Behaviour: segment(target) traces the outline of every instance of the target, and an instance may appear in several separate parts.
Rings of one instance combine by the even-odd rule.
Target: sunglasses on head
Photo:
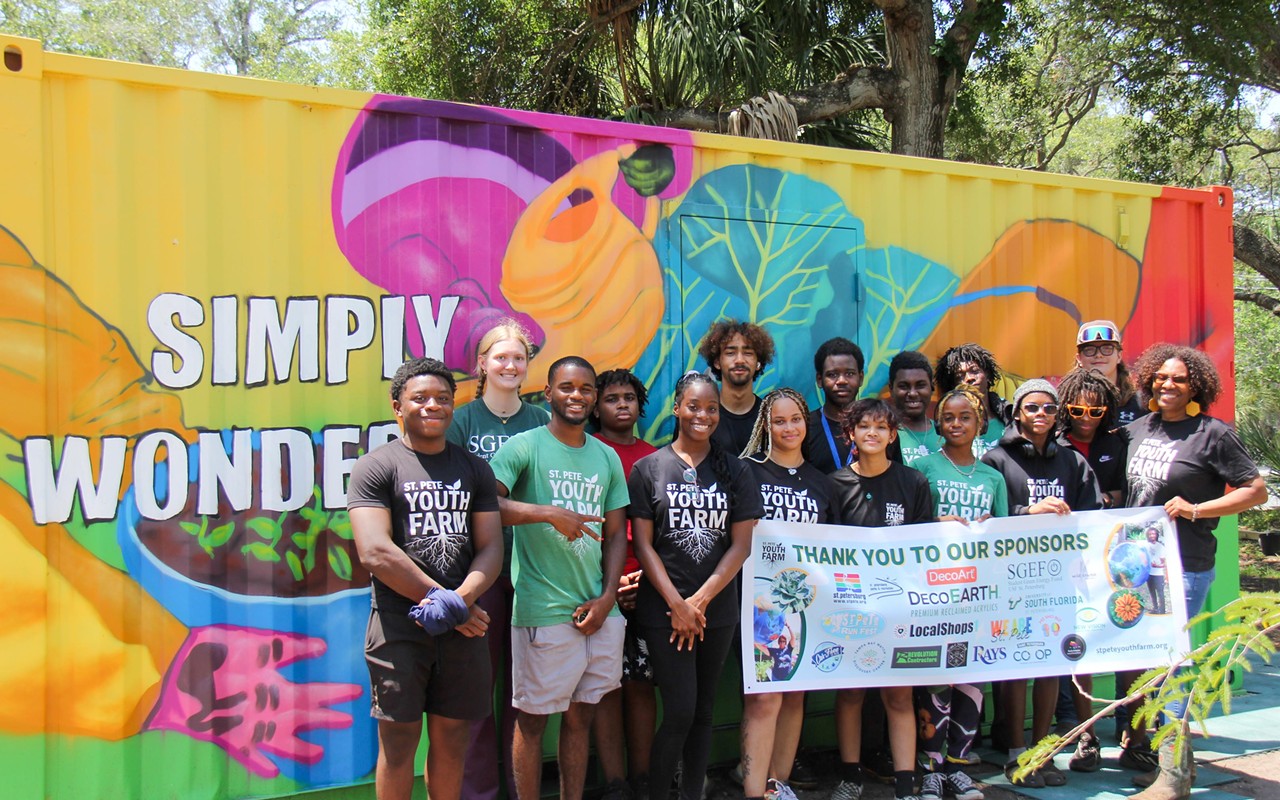
[[[1094,419],[1100,419],[1106,414],[1107,406],[1095,406],[1068,404],[1065,407],[1072,418],[1082,418],[1086,415]]]
[[[1021,405],[1021,409],[1030,414],[1034,414],[1038,413],[1042,410],[1048,416],[1056,416],[1059,410],[1059,405],[1055,403],[1046,403],[1026,402]]]
[[[1081,344],[1093,341],[1118,342],[1120,339],[1118,332],[1114,327],[1108,326],[1090,326],[1081,331],[1078,339]]]

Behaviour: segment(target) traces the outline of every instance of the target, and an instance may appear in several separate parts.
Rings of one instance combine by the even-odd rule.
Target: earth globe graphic
[[[1151,567],[1150,553],[1142,544],[1134,542],[1124,542],[1114,548],[1108,558],[1108,565],[1113,582],[1117,585],[1126,588],[1133,588],[1143,585],[1149,578]]]

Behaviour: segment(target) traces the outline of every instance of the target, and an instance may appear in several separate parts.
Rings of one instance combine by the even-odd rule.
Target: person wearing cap
[[[996,446],[983,455],[981,461],[1001,472],[1007,485],[1010,515],[1054,513],[1061,515],[1102,508],[1102,496],[1096,476],[1083,455],[1074,449],[1058,445],[1054,437],[1060,402],[1054,387],[1045,379],[1032,379],[1022,384],[1013,395],[1013,420]],[[1008,724],[1009,758],[1004,771],[1012,779],[1018,756],[1026,749],[1023,726],[1025,715],[1026,679],[1008,681],[1004,683],[1006,718]],[[1058,694],[1058,678],[1036,678],[1033,694],[1033,735],[1035,742],[1043,739],[1048,733]],[[1067,777],[1049,761],[1038,770],[1013,783],[1028,788],[1063,785]]]
[[[1118,390],[1119,404],[1116,410],[1116,423],[1122,427],[1148,412],[1140,402],[1126,366],[1122,358],[1122,343],[1119,328],[1111,320],[1094,320],[1084,324],[1079,328],[1076,341],[1076,365],[1082,369],[1099,372]]]

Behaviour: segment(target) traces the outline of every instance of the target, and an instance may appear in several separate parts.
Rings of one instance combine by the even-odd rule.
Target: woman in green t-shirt
[[[918,459],[911,465],[926,476],[939,520],[956,520],[965,524],[1007,514],[1007,492],[1003,476],[995,469],[979,461],[973,454],[973,442],[986,427],[986,402],[971,385],[961,384],[941,397],[937,411],[937,431],[943,438],[943,448],[938,452]],[[941,798],[946,790],[960,800],[981,800],[983,794],[960,768],[966,763],[981,721],[982,693],[978,687],[968,684],[916,687],[915,693],[921,721],[920,749],[927,755],[929,770],[923,777],[922,798]]]

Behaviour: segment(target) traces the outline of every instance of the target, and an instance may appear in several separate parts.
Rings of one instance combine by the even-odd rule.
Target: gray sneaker
[[[798,800],[797,796],[790,786],[785,782],[775,779],[768,779],[766,783],[766,788],[763,797],[767,800]]]
[[[923,775],[922,786],[920,796],[922,800],[942,800],[944,789],[944,779],[942,773],[930,772]]]
[[[967,774],[961,771],[945,775],[945,779],[948,791],[958,800],[984,800],[984,794]]]
[[[829,800],[861,800],[863,789],[862,784],[842,780],[830,794]]]

